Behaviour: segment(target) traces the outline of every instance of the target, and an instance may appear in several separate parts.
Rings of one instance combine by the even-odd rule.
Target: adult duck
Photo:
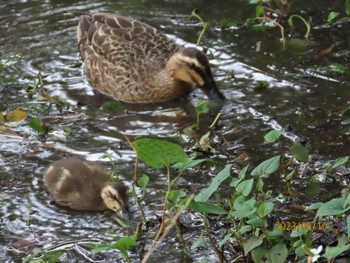
[[[84,62],[87,79],[93,87],[117,100],[133,103],[145,103],[167,101],[188,94],[193,86],[197,86],[205,92],[211,100],[221,100],[225,99],[216,86],[206,55],[202,52],[195,48],[183,48],[154,28],[144,23],[115,14],[103,13],[82,15],[77,28],[77,35],[80,54]]]

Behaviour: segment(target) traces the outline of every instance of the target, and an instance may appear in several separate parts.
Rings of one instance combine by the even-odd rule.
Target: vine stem
[[[135,148],[131,141],[126,135],[122,134],[124,137],[128,142],[131,148],[132,148],[136,155],[135,162],[134,172],[134,176],[132,186],[132,194],[137,204],[140,209],[143,221],[144,222],[148,221],[146,219],[146,217],[143,208],[139,199],[136,193],[135,184],[137,184],[138,166],[138,162],[137,153]]]
[[[198,46],[201,40],[201,39],[205,32],[207,28],[208,24],[208,23],[203,20],[196,12],[196,10],[193,10],[191,14],[190,18],[193,17],[197,18],[202,24],[203,26],[202,30],[197,40],[197,41],[196,45]]]
[[[210,242],[212,246],[214,251],[217,255],[220,263],[222,263],[224,259],[224,257],[222,253],[216,245],[214,240],[213,240],[209,230],[209,225],[207,215],[208,214],[204,213],[203,216],[204,225],[205,229],[206,232]]]

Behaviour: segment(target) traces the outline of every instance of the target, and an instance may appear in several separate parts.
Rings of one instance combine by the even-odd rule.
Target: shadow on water
[[[135,156],[124,136],[128,136],[132,140],[139,136],[161,137],[180,142],[183,129],[197,121],[193,106],[195,99],[206,99],[200,91],[193,92],[188,99],[181,99],[165,103],[142,105],[124,105],[121,109],[105,112],[99,107],[110,99],[100,94],[95,94],[84,78],[81,67],[71,66],[79,62],[76,39],[77,12],[93,12],[100,11],[119,12],[158,27],[180,44],[195,43],[201,28],[187,19],[193,9],[200,8],[204,17],[213,22],[202,41],[203,45],[210,47],[208,51],[218,84],[228,100],[221,110],[222,114],[218,126],[227,145],[223,153],[215,157],[219,164],[202,171],[191,171],[179,181],[178,186],[190,192],[197,192],[207,185],[213,170],[219,171],[224,161],[230,161],[244,153],[248,155],[253,165],[286,149],[294,142],[299,142],[308,147],[312,154],[312,161],[299,170],[293,186],[297,194],[292,198],[295,204],[306,204],[320,199],[325,200],[338,196],[341,189],[347,186],[346,181],[336,180],[311,184],[307,178],[324,174],[324,163],[350,154],[349,139],[350,132],[349,117],[340,113],[350,106],[349,77],[335,73],[328,75],[316,70],[316,66],[321,66],[341,60],[337,55],[316,59],[309,55],[327,47],[333,40],[322,28],[316,28],[310,45],[296,50],[292,48],[283,51],[277,37],[270,37],[273,33],[219,27],[219,20],[226,19],[242,21],[255,13],[254,8],[245,1],[227,1],[202,5],[200,1],[96,1],[15,1],[0,4],[0,61],[17,54],[22,57],[4,71],[0,71],[2,79],[0,83],[0,111],[22,107],[29,109],[31,103],[24,88],[34,83],[39,72],[44,76],[45,88],[51,96],[59,96],[72,105],[63,113],[53,107],[47,114],[55,118],[78,114],[83,116],[72,122],[49,121],[51,129],[47,138],[41,138],[27,125],[19,125],[0,135],[0,249],[1,262],[19,261],[39,247],[52,245],[71,240],[90,239],[115,240],[116,236],[128,235],[131,230],[119,229],[109,212],[94,214],[69,211],[52,204],[44,188],[42,176],[46,166],[57,159],[78,155],[88,160],[102,162],[99,157],[106,152],[112,152],[122,178],[128,183],[132,179]],[[191,262],[205,257],[208,261],[217,259],[212,251],[180,252],[177,242],[170,237],[156,253],[154,260]],[[166,183],[166,176],[141,166],[141,171],[152,175],[145,212],[152,219],[161,212],[161,202]],[[264,143],[263,135],[274,128],[283,131],[283,141],[273,145]],[[286,191],[285,180],[274,175],[267,183],[269,189],[275,189],[275,194]],[[74,247],[67,252],[65,260],[69,262],[82,262],[85,254]],[[185,238],[191,242],[197,241],[202,228],[200,224],[197,229],[187,232]],[[349,45],[348,40],[334,28],[331,36],[340,42],[336,45]],[[303,216],[302,212],[297,209],[283,207],[281,211],[287,216]],[[184,221],[194,226],[199,220],[195,214],[188,213]],[[203,126],[208,127],[216,115],[201,116]],[[106,253],[105,258],[93,258],[107,261],[118,260],[116,253]],[[141,215],[133,202],[130,208],[136,221]],[[269,83],[266,89],[254,88],[262,82]],[[48,147],[44,142],[53,143],[56,147]],[[304,8],[317,14],[319,6],[312,10]],[[138,255],[134,254],[132,260],[138,260]],[[104,166],[110,168],[105,159]],[[329,189],[340,189],[337,193]]]

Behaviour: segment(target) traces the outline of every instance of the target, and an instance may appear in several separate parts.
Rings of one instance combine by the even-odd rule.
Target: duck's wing
[[[102,56],[106,59],[113,61],[114,59],[123,60],[123,56],[128,59],[128,63],[133,64],[133,60],[145,59],[145,61],[154,59],[158,59],[158,63],[162,60],[167,61],[171,55],[179,49],[179,46],[156,29],[144,23],[115,14],[103,13],[95,13],[97,14],[83,15],[78,26],[77,32],[79,47],[82,58],[85,60],[87,53],[87,49],[93,49],[96,55]]]

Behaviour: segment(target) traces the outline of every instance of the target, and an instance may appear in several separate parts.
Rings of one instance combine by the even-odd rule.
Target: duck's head
[[[101,196],[103,201],[107,207],[108,208],[113,211],[117,213],[118,215],[124,219],[129,219],[128,200],[128,188],[121,182],[114,182],[116,183],[111,183],[104,187],[101,192]]]
[[[225,98],[222,94],[217,87],[211,71],[207,57],[204,53],[195,48],[184,48],[174,54],[170,59],[167,65],[167,69],[171,72],[172,77],[177,81],[182,81],[198,87],[202,89],[205,92],[209,99],[219,101],[225,101]]]

